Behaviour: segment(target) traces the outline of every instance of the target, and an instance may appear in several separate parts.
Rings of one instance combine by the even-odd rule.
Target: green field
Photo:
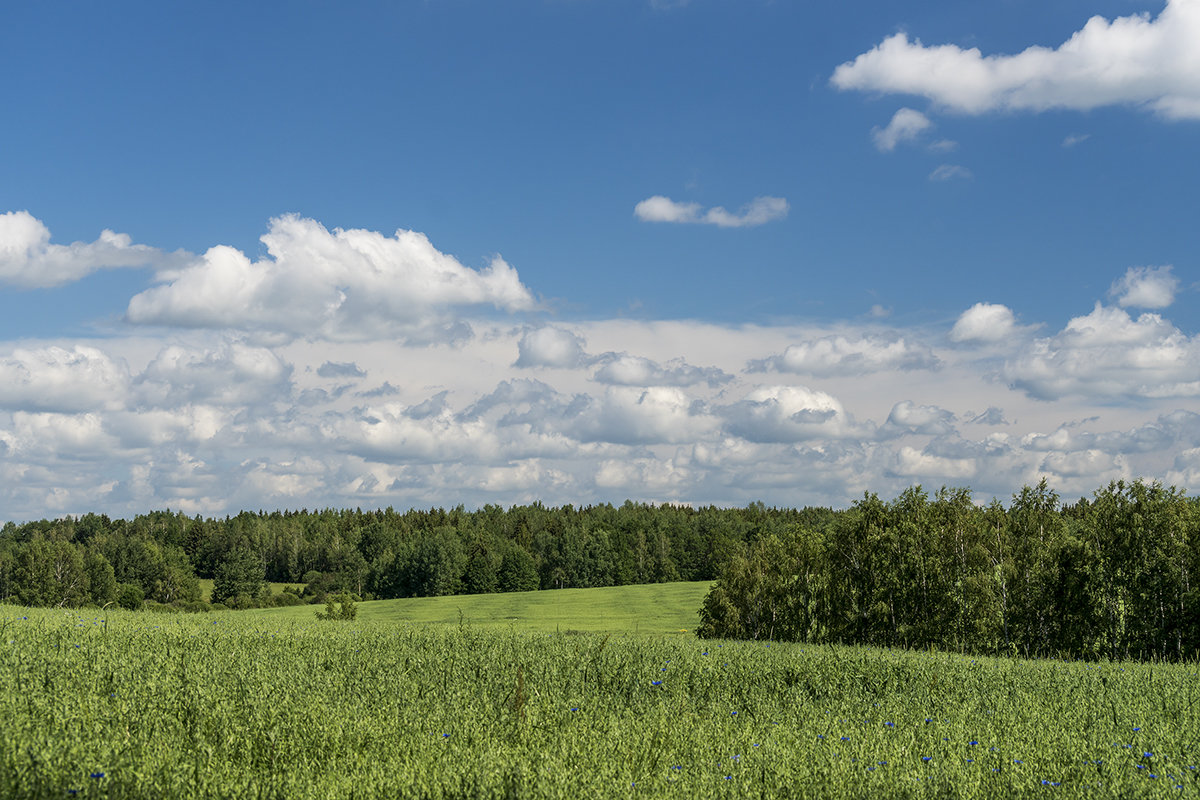
[[[698,611],[712,582],[704,581],[585,589],[569,589],[508,593],[415,598],[364,602],[357,604],[359,620],[374,622],[457,625],[461,622],[481,628],[515,628],[523,631],[674,635],[692,635],[699,622]],[[323,606],[294,606],[236,612],[272,620],[311,620]]]
[[[481,599],[456,597],[437,603],[364,604],[364,616],[353,622],[317,621],[312,607],[193,615],[115,611],[0,608],[0,797],[216,798],[499,797],[1175,797],[1200,795],[1200,685],[1196,665],[1024,661],[859,648],[697,640],[689,635],[568,634],[566,626],[537,620],[538,633],[500,615],[485,617]],[[647,602],[646,586],[607,591],[544,594],[554,609],[573,607],[571,628],[631,632],[619,609]],[[649,612],[637,631],[669,624]],[[453,601],[465,609],[461,626]]]

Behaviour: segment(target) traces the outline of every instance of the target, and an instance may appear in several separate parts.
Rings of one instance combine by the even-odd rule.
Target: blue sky
[[[1151,477],[1188,487],[1200,482],[1200,327],[1195,187],[1200,184],[1200,2],[808,4],[783,0],[540,0],[488,2],[428,2],[31,4],[8,11],[0,42],[5,123],[0,134],[0,519],[100,510],[119,515],[164,506],[213,515],[241,508],[621,501],[846,505],[867,488],[889,497],[907,484],[971,486],[982,500],[1044,477],[1069,497],[1119,478]]]

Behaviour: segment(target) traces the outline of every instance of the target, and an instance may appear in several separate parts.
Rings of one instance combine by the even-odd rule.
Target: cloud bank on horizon
[[[156,286],[129,299],[128,328],[120,335],[79,342],[24,342],[0,354],[0,443],[5,481],[0,497],[12,516],[167,506],[193,514],[244,507],[485,502],[589,502],[628,498],[658,501],[740,503],[755,499],[843,504],[865,490],[887,492],[915,482],[972,486],[984,496],[1047,477],[1066,493],[1086,493],[1106,481],[1150,474],[1186,486],[1200,474],[1200,398],[1200,338],[1187,335],[1158,313],[1126,308],[1169,308],[1180,283],[1170,267],[1132,267],[1112,283],[1113,306],[1100,300],[1057,332],[1020,321],[1007,306],[982,302],[962,311],[952,325],[721,325],[700,321],[546,320],[515,270],[498,259],[480,271],[464,267],[414,232],[329,231],[317,221],[293,216],[270,221],[264,260],[219,245],[155,275]]]
[[[614,4],[537,4],[464,22],[432,3],[403,16],[350,2],[353,13],[296,19],[295,41],[274,40],[271,14],[255,6],[242,12],[255,47],[229,49],[237,80],[160,24],[143,20],[199,78],[195,94],[169,74],[97,60],[104,84],[86,137],[52,108],[0,136],[0,521],[99,511],[122,516],[160,507],[207,515],[266,508],[654,502],[847,506],[868,490],[890,498],[912,484],[970,486],[981,501],[1045,479],[1069,500],[1116,480],[1150,479],[1200,489],[1200,342],[1192,194],[1200,169],[1191,157],[1200,104],[1200,0],[1172,0],[1150,12],[1047,23],[1012,47],[995,47],[982,5],[948,21],[929,0],[906,33],[890,18],[861,40],[863,12],[830,7],[818,27],[797,4],[645,0],[634,17]],[[74,32],[32,10],[0,36],[0,65],[36,66],[39,52],[15,50],[14,33],[37,25],[82,47],[121,26],[84,9]],[[30,95],[0,96],[21,109],[56,93],[32,67]],[[495,27],[506,13],[522,16],[511,51],[496,44]],[[228,21],[193,8],[196,31],[228,34]],[[205,122],[250,117],[262,126],[234,136]],[[84,78],[62,90],[81,107],[98,89]],[[604,61],[616,42],[630,50],[626,64]],[[279,64],[298,69],[294,86],[278,83]],[[132,96],[153,106],[133,124]],[[184,92],[181,117],[161,98]]]

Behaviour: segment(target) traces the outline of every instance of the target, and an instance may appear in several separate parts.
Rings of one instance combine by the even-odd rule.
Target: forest
[[[869,492],[848,508],[728,508],[638,504],[546,507],[541,504],[466,509],[261,511],[214,519],[161,510],[122,520],[94,514],[5,525],[0,530],[0,601],[31,606],[105,606],[193,611],[322,601],[332,592],[368,599],[708,580],[716,581],[701,610],[700,636],[950,649],[1001,654],[1180,659],[1200,656],[1200,512],[1198,501],[1158,483],[1115,483],[1068,504],[1043,482],[1015,493],[1010,503],[976,504],[968,488],[942,488],[932,495],[915,485],[888,502]],[[202,600],[200,579],[212,580],[211,604]],[[294,585],[272,595],[267,582]]]
[[[1200,504],[1180,491],[1157,484],[1116,482],[1077,503],[1063,505],[1044,482],[1016,493],[1007,509],[996,501],[980,508],[965,489],[940,489],[932,499],[918,486],[907,490],[888,504],[869,494],[824,529],[799,526],[757,540],[722,565],[719,579],[702,607],[700,636],[936,649],[985,654],[1097,659],[1182,660],[1200,656]]]
[[[627,504],[548,508],[538,503],[524,506],[414,510],[341,510],[245,512],[226,518],[201,518],[162,510],[123,520],[93,514],[0,527],[0,599],[27,605],[72,607],[116,601],[129,606],[139,596],[152,604],[202,611],[199,579],[213,580],[212,602],[237,609],[292,599],[266,596],[266,581],[303,585],[302,599],[316,602],[329,593],[347,591],[361,599],[590,587],[714,579],[720,565],[762,537],[785,535],[789,527],[825,529],[837,516],[830,508],[770,509],[758,503],[739,510]]]

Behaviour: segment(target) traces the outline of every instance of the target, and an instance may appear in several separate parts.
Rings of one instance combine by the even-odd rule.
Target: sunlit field
[[[595,797],[1194,796],[1197,791],[1198,680],[1196,666],[1033,662],[863,649],[707,641],[681,636],[531,633],[470,625],[417,626],[374,621],[275,620],[257,613],[184,615],[120,612],[0,609],[0,720],[0,797]]]
[[[357,603],[358,619],[373,622],[446,625],[468,624],[477,627],[560,633],[591,632],[621,634],[692,635],[699,622],[698,611],[713,582],[699,581],[597,588],[408,598]],[[310,620],[322,606],[306,605],[244,611],[237,614],[258,616],[265,620]]]

